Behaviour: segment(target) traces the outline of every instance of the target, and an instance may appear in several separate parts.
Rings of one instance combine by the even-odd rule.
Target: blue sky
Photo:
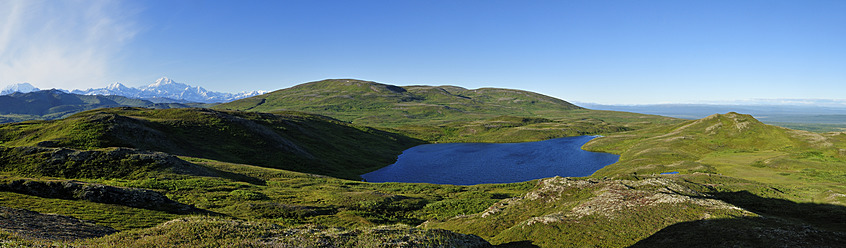
[[[399,85],[456,85],[468,88],[497,87],[529,90],[573,101],[609,104],[682,103],[755,99],[844,99],[846,84],[846,1],[399,1],[67,1],[13,0],[0,2],[0,86],[27,81],[40,88],[80,88],[103,87],[117,81],[133,87],[149,84],[161,76],[216,91],[274,90],[328,78],[353,78]]]

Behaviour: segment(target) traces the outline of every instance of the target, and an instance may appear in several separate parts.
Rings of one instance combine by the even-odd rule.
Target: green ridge
[[[422,142],[407,137],[370,128],[349,124],[322,116],[293,112],[273,114],[251,113],[202,109],[168,109],[160,110],[137,108],[114,108],[88,111],[77,114],[62,120],[15,123],[0,126],[0,144],[7,147],[26,146],[66,147],[76,149],[94,149],[112,147],[126,147],[238,163],[242,163],[332,176],[351,179],[359,179],[359,175],[392,163],[401,151]]]
[[[605,134],[642,128],[658,124],[677,123],[683,120],[666,117],[609,111],[597,111],[584,109],[563,100],[532,92],[508,89],[486,88],[472,90],[454,86],[398,86],[351,79],[332,79],[303,84],[262,95],[213,106],[214,109],[240,110],[254,112],[300,111],[319,114],[358,124],[391,129],[410,136],[432,142],[511,142],[534,141],[567,136]]]

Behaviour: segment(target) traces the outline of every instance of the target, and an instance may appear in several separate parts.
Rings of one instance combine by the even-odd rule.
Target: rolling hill
[[[224,109],[266,112],[291,110],[309,112],[330,116],[343,120],[363,124],[392,125],[423,121],[433,123],[456,120],[471,120],[502,115],[529,116],[536,116],[581,108],[562,100],[530,92],[506,89],[487,88],[472,90],[454,86],[407,86],[403,87],[353,79],[332,79],[303,84],[254,97],[239,100],[217,106],[216,109]]]
[[[357,124],[391,129],[413,137],[433,142],[509,142],[534,141],[558,137],[611,133],[642,128],[658,124],[677,123],[683,120],[666,117],[609,111],[597,111],[584,109],[566,101],[536,93],[518,90],[493,88],[469,89],[453,86],[400,86],[350,79],[331,79],[307,83],[261,95],[214,106],[213,109],[239,110],[253,112],[300,111],[324,115]]]
[[[85,111],[60,120],[13,123],[0,126],[0,145],[10,147],[27,146],[58,147],[83,150],[116,147],[123,147],[237,163],[241,163],[359,180],[359,175],[392,163],[401,151],[422,142],[413,139],[367,127],[356,126],[322,116],[293,112],[271,114],[219,111],[204,109],[150,109],[125,107]]]

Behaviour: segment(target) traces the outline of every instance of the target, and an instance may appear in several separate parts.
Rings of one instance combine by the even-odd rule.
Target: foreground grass
[[[352,181],[296,172],[196,158],[183,157],[196,165],[218,171],[220,176],[194,176],[169,173],[162,173],[153,178],[137,179],[116,178],[86,179],[76,179],[85,182],[125,187],[142,188],[155,190],[180,203],[196,207],[211,215],[247,220],[259,220],[284,226],[296,226],[308,224],[318,224],[340,227],[364,227],[387,224],[400,224],[417,225],[431,218],[448,217],[479,212],[496,201],[524,193],[533,187],[532,182],[497,185],[458,186],[448,185],[388,183],[371,183]],[[96,203],[80,200],[51,199],[8,192],[0,192],[0,204],[9,207],[72,216],[121,230],[150,227],[172,219],[193,215],[141,209],[117,205]],[[13,175],[8,175],[2,181],[12,181],[20,178]]]
[[[154,228],[121,233],[101,238],[78,242],[74,245],[105,247],[446,247],[484,247],[487,242],[477,237],[467,236],[439,230],[418,229],[400,225],[350,229],[312,226],[291,229],[276,225],[257,222],[248,222],[209,218],[189,218],[170,221]]]
[[[219,176],[162,175],[154,179],[84,179],[85,182],[154,189],[181,203],[193,205],[209,212],[211,217],[194,217],[190,214],[176,214],[75,200],[59,200],[9,193],[0,194],[4,206],[68,215],[126,231],[101,238],[58,244],[79,246],[178,247],[259,247],[271,245],[318,246],[316,242],[333,242],[341,246],[368,247],[397,239],[427,247],[443,245],[449,234],[427,229],[436,228],[481,236],[492,243],[503,245],[530,244],[542,247],[583,246],[619,247],[633,245],[654,235],[667,228],[696,228],[677,224],[704,220],[721,221],[742,232],[788,226],[788,230],[801,231],[800,226],[810,225],[825,232],[838,232],[846,228],[839,219],[846,215],[845,208],[826,204],[809,205],[780,199],[790,198],[790,194],[764,183],[711,174],[691,174],[656,176],[628,176],[613,180],[585,179],[547,179],[511,184],[465,186],[392,183],[367,183],[296,172],[189,157],[181,157],[193,164],[222,172]],[[8,244],[41,244],[53,242],[16,238],[5,233]],[[778,221],[760,221],[759,216],[767,216]],[[421,224],[425,228],[418,230],[409,227]],[[482,214],[500,208],[486,217]],[[382,225],[400,225],[385,229]]]
[[[110,204],[104,204],[78,200],[68,200],[44,198],[21,194],[6,192],[0,192],[0,204],[7,207],[22,209],[44,213],[51,213],[64,215],[74,217],[80,219],[92,221],[100,225],[107,226],[119,230],[127,230],[151,227],[169,220],[180,217],[180,215],[161,211],[150,210]]]

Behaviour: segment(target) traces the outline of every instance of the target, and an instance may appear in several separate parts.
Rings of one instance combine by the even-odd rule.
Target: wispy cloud
[[[111,64],[116,62],[117,54],[137,33],[135,25],[129,17],[133,16],[122,5],[126,2],[103,0],[68,1],[58,0],[11,0],[0,2],[0,85],[28,82],[40,88],[78,88],[102,86],[107,80]]]

